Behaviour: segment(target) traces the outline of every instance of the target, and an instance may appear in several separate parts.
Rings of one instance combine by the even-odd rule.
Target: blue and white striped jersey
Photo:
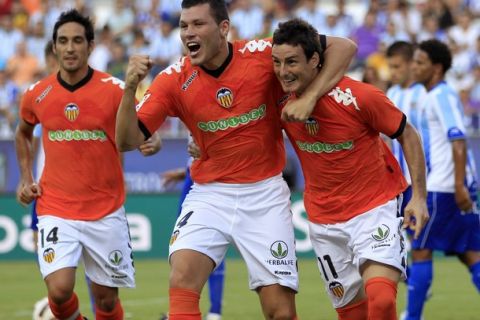
[[[420,126],[421,110],[424,104],[424,100],[426,96],[426,89],[421,83],[415,83],[407,88],[403,88],[399,85],[392,86],[387,92],[388,98],[407,116],[407,120],[420,132]],[[392,140],[392,152],[399,163],[403,173],[408,183],[411,184],[410,176],[407,164],[400,144],[397,140]]]
[[[463,107],[458,95],[445,81],[441,81],[427,93],[425,104],[425,108],[422,109],[421,130],[427,166],[427,190],[430,192],[454,192],[454,166],[451,141],[462,139],[466,139],[463,112]],[[470,189],[476,185],[476,176],[474,159],[471,150],[468,151],[466,174],[466,184]]]

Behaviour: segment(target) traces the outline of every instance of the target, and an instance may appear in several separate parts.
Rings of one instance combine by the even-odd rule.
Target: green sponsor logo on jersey
[[[94,141],[99,140],[103,142],[107,140],[107,136],[105,132],[101,130],[58,130],[54,131],[49,131],[48,134],[49,141]]]
[[[354,146],[353,141],[347,141],[335,144],[322,143],[320,142],[311,143],[299,141],[296,141],[297,146],[301,151],[305,151],[311,153],[328,153],[337,152],[345,150],[351,150]]]
[[[230,128],[234,128],[240,125],[245,125],[253,121],[256,121],[264,117],[266,113],[266,106],[267,105],[263,104],[256,109],[254,109],[247,113],[225,119],[221,119],[216,121],[203,122],[199,122],[197,125],[200,130],[207,132],[215,132],[219,130],[223,131]]]

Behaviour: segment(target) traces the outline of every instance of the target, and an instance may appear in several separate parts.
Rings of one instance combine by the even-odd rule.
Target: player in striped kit
[[[420,119],[423,100],[426,94],[426,90],[422,84],[414,81],[411,70],[413,59],[414,45],[404,41],[399,41],[394,43],[388,48],[386,53],[388,60],[389,69],[391,74],[391,81],[393,85],[387,92],[387,97],[406,115],[409,122],[419,131],[420,125]],[[410,177],[408,169],[402,149],[398,141],[392,139],[392,151],[400,166],[409,186],[405,192],[402,207],[402,212],[411,197]]]
[[[468,148],[463,119],[463,108],[457,93],[443,79],[452,62],[452,57],[447,45],[437,40],[429,40],[420,43],[414,54],[413,73],[416,81],[421,82],[428,91],[421,119],[421,129],[427,165],[427,204],[431,218],[420,236],[412,242],[412,262],[408,283],[407,320],[420,320],[425,299],[433,278],[432,251],[437,250],[456,255],[469,269],[474,284],[480,292],[480,225],[476,197],[477,187],[475,167],[472,155]]]

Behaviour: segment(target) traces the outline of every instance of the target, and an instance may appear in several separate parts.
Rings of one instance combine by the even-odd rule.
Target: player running
[[[327,292],[341,320],[381,320],[396,319],[396,297],[398,280],[405,277],[406,255],[401,229],[408,226],[413,229],[417,237],[429,216],[426,207],[425,166],[422,147],[417,132],[406,120],[406,116],[388,100],[384,94],[373,86],[343,77],[328,94],[319,99],[309,119],[304,122],[284,122],[283,126],[300,160],[305,179],[304,202],[309,221],[310,237],[318,259],[318,264]],[[316,30],[304,21],[296,19],[281,24],[274,34],[272,54],[275,73],[285,91],[290,93],[289,100],[301,97],[311,82],[328,63],[322,64],[323,49],[318,40]],[[402,147],[410,172],[412,184],[412,198],[405,210],[405,218],[400,215],[401,195],[407,185],[397,162],[380,137],[381,133],[398,140]],[[411,220],[415,216],[416,224]]]
[[[249,274],[250,288],[258,292],[265,319],[294,319],[296,315],[294,298],[298,285],[293,227],[289,201],[290,191],[280,174],[286,162],[283,138],[275,104],[281,96],[281,90],[276,82],[271,63],[271,40],[261,40],[228,42],[227,38],[230,25],[225,2],[221,0],[183,0],[180,22],[181,37],[188,55],[158,75],[140,103],[135,108],[134,94],[139,83],[148,72],[151,62],[148,56],[134,56],[130,58],[124,95],[117,119],[117,143],[123,151],[135,148],[162,124],[167,116],[179,117],[187,126],[202,152],[202,156],[191,165],[191,174],[195,183],[186,198],[172,235],[170,250],[171,273],[170,278],[170,319],[200,319],[199,301],[200,293],[210,273],[223,260],[229,244],[234,244],[246,262]],[[314,107],[307,99],[323,94],[341,77],[355,51],[350,42],[328,38],[328,43],[336,43],[337,51],[329,48],[327,59],[333,63],[320,74],[315,88],[306,97],[304,107]]]
[[[135,287],[133,258],[127,221],[123,205],[125,198],[124,184],[119,152],[115,144],[115,117],[122,97],[123,82],[108,74],[91,69],[87,62],[94,45],[94,34],[92,22],[74,9],[61,14],[54,27],[53,36],[54,51],[59,62],[59,72],[46,77],[30,87],[23,97],[20,110],[20,119],[15,138],[17,154],[21,175],[17,196],[19,203],[27,204],[36,199],[36,209],[38,216],[38,261],[48,292],[49,306],[57,319],[82,320],[78,299],[74,291],[76,268],[81,258],[84,262],[86,275],[91,279],[91,288],[95,301],[96,319],[123,319],[123,310],[118,295],[118,287]],[[32,132],[36,124],[42,124],[42,140],[45,152],[45,165],[39,185],[34,182],[32,171]]]

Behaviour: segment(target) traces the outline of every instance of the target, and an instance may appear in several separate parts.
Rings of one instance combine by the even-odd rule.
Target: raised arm
[[[22,119],[20,119],[15,135],[15,144],[18,164],[20,171],[20,181],[17,190],[17,201],[23,205],[26,205],[30,203],[37,197],[41,195],[40,187],[35,183],[32,170],[33,158],[34,155],[32,142],[34,126],[29,124]]]
[[[133,55],[129,60],[125,82],[125,87],[120,106],[117,113],[116,122],[116,137],[115,137],[117,146],[120,151],[129,151],[137,148],[144,142],[145,137],[139,127],[138,120],[135,108],[135,95],[139,84],[145,77],[151,68],[152,63],[148,55]]]
[[[344,75],[357,50],[356,44],[349,39],[337,37],[326,37],[326,47],[324,53],[324,62],[321,70],[317,76],[302,95],[299,99],[289,101],[282,111],[282,119],[286,121],[304,121],[308,119],[314,108],[318,99],[332,89],[336,83],[338,83]]]
[[[426,204],[426,167],[424,153],[421,143],[420,137],[414,127],[407,122],[403,133],[397,139],[401,145],[409,170],[412,183],[412,197],[405,209],[404,214],[404,228],[408,227],[415,231],[414,237],[416,240],[429,218],[428,210]]]

